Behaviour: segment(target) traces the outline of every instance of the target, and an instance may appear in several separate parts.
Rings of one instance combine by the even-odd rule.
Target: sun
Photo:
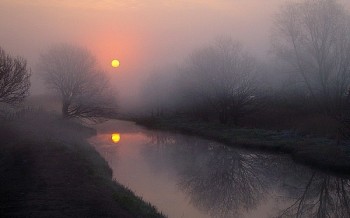
[[[111,63],[112,67],[116,68],[119,67],[120,64],[119,60],[115,59],[113,59]]]
[[[118,133],[113,133],[111,137],[112,141],[116,144],[120,141],[120,134]]]

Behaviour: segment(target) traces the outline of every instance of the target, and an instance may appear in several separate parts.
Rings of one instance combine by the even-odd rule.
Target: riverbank
[[[300,135],[290,131],[276,131],[260,129],[249,129],[232,127],[215,122],[209,122],[197,121],[179,118],[158,119],[154,118],[150,119],[137,119],[136,123],[152,129],[171,131],[175,131],[184,134],[196,135],[208,139],[223,143],[229,146],[240,147],[246,149],[257,149],[270,152],[282,153],[289,154],[296,162],[319,168],[323,170],[341,173],[350,173],[350,147],[349,143],[337,144],[335,140],[309,135]]]
[[[130,217],[164,217],[152,206],[112,179],[112,172],[105,161],[85,139],[94,134],[94,130],[82,126],[74,122],[65,121],[38,112],[18,118],[14,121],[0,121],[0,171],[1,175],[0,186],[0,217]]]

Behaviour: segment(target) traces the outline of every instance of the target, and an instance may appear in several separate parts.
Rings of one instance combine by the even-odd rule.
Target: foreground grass
[[[296,162],[314,166],[325,170],[336,171],[342,173],[350,173],[350,145],[347,141],[341,144],[337,144],[335,140],[308,135],[300,135],[290,131],[276,131],[260,129],[251,129],[232,127],[215,122],[206,122],[181,118],[149,118],[147,119],[137,119],[135,123],[154,129],[172,131],[176,131],[185,134],[196,135],[208,139],[217,141],[225,144],[231,146],[239,147],[247,149],[256,149],[274,152],[290,154]]]
[[[138,217],[164,217],[151,205],[135,195],[128,189],[112,179],[112,172],[107,163],[85,139],[94,134],[94,130],[86,128],[77,123],[64,121],[58,118],[39,113],[30,114],[12,121],[4,121],[0,123],[0,172],[2,177],[0,188],[0,217],[7,217]]]

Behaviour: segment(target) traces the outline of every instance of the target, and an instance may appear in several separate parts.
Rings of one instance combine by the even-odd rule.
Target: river
[[[170,218],[241,217],[246,218],[281,217],[350,217],[350,178],[345,176],[337,176],[299,165],[293,162],[288,156],[265,153],[228,147],[219,143],[190,136],[159,131],[151,131],[126,121],[109,121],[95,127],[99,133],[89,140],[106,160],[113,171],[113,177],[120,183],[128,187],[137,195],[154,205],[157,209]]]

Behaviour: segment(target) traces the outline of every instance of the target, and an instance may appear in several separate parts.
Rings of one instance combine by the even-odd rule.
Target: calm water
[[[130,122],[118,121],[111,121],[97,126],[99,134],[90,140],[96,148],[108,162],[113,171],[114,178],[131,189],[145,200],[150,202],[169,217],[186,217],[190,218],[201,217],[279,217],[350,217],[350,179],[345,177],[337,177],[295,164],[288,157],[230,148],[218,143],[193,137],[156,131],[149,131]]]

